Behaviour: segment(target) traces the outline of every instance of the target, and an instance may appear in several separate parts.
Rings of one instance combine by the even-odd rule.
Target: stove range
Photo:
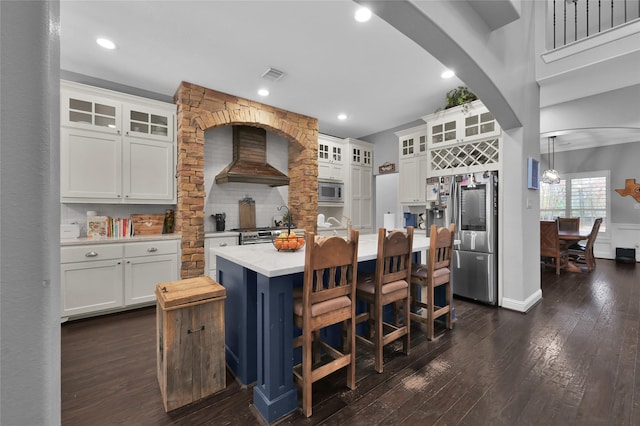
[[[266,228],[242,228],[230,229],[230,231],[239,232],[239,245],[257,244],[266,243],[271,243],[273,237],[279,235],[283,230],[287,230],[282,228],[264,227]]]

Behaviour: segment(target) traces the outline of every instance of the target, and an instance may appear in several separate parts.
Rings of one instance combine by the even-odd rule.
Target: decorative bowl
[[[283,251],[294,252],[304,247],[305,243],[305,239],[303,235],[298,235],[294,232],[289,233],[285,231],[278,235],[273,237],[272,242],[274,246],[278,251]]]

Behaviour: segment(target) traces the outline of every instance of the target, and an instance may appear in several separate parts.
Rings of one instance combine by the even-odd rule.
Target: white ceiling
[[[340,137],[362,137],[414,121],[444,105],[446,92],[463,83],[457,78],[443,80],[440,76],[445,67],[412,41],[374,15],[368,23],[358,23],[352,18],[359,5],[349,0],[319,1],[79,1],[61,0],[61,69],[173,97],[182,80],[216,90],[317,118],[320,132]],[[273,82],[260,77],[270,66],[285,72],[281,80]],[[95,43],[96,37],[109,37],[119,46],[115,51],[106,51]],[[257,90],[266,86],[272,94],[265,98],[258,97]],[[347,113],[348,119],[342,122],[336,118],[339,113]]]
[[[446,92],[464,83],[457,78],[443,80],[440,76],[445,67],[419,46],[375,15],[366,23],[359,23],[352,19],[358,4],[350,0],[223,1],[219,0],[169,1],[61,0],[61,69],[67,71],[171,97],[183,81],[317,118],[320,132],[340,137],[362,137],[415,121],[443,106]],[[559,136],[556,141],[556,150],[577,149],[611,143],[622,143],[640,140],[640,129],[573,129]],[[548,103],[549,94],[581,92],[565,90],[575,78],[564,75],[541,81],[541,102]],[[286,73],[281,80],[274,82],[260,77],[270,66]],[[94,41],[99,37],[109,37],[119,47],[113,51],[102,50]],[[265,98],[258,96],[257,89],[267,87],[272,94]],[[546,152],[546,135],[541,136],[541,152]],[[348,119],[342,122],[336,118],[339,113],[347,113]],[[498,0],[476,2],[486,4],[503,4]]]

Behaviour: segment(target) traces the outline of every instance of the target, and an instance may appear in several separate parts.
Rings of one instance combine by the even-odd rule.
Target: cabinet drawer
[[[133,257],[154,255],[173,254],[178,253],[178,240],[173,240],[169,241],[154,241],[130,243],[125,245],[124,250],[124,257]]]
[[[238,236],[231,236],[227,237],[223,237],[211,238],[206,239],[207,255],[207,269],[215,269],[216,265],[216,255],[212,249],[219,247],[230,246],[235,246],[239,244]]]
[[[85,245],[65,247],[61,247],[61,263],[65,263],[84,262],[100,260],[118,259],[122,258],[123,252],[123,244],[97,244],[95,245]]]

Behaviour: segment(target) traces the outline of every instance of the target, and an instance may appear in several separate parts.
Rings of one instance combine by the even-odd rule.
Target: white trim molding
[[[542,291],[543,290],[539,289],[532,294],[523,301],[503,297],[501,307],[516,311],[526,313],[536,304],[542,299]]]

